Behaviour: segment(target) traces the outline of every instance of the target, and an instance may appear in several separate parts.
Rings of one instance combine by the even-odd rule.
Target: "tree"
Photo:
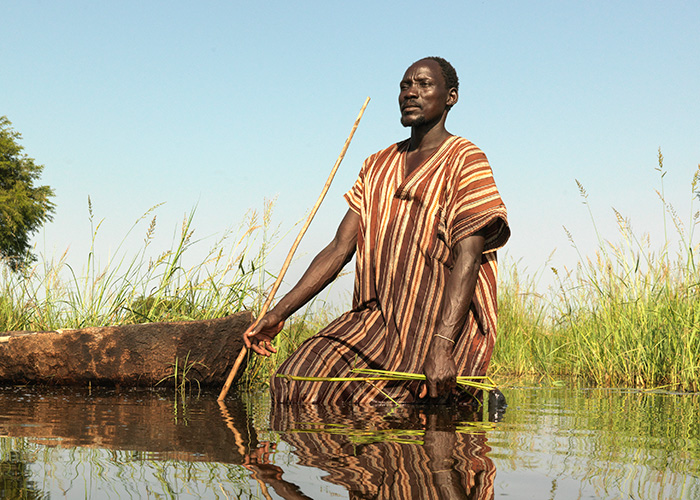
[[[34,182],[39,178],[44,166],[35,164],[34,159],[23,153],[24,147],[19,144],[22,135],[13,129],[10,120],[5,116],[0,116],[0,260],[4,260],[13,271],[18,271],[37,258],[30,251],[30,238],[46,221],[51,221],[55,206],[49,199],[55,194],[49,186],[34,186]]]

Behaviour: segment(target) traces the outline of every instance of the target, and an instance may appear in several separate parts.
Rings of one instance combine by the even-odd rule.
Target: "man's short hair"
[[[440,65],[445,83],[448,90],[452,88],[458,90],[459,86],[459,82],[457,74],[455,68],[445,59],[441,57],[435,56],[431,56],[429,57],[425,57],[424,60],[431,60],[436,62]]]

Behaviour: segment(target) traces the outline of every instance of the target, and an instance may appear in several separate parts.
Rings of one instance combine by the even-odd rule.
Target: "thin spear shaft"
[[[282,282],[284,276],[290,264],[294,254],[299,244],[321,204],[343,159],[370,99],[371,98],[367,97],[355,121],[352,129],[333,167],[318,199],[312,209],[291,248],[274,284],[272,289],[263,306],[255,323],[257,323],[267,312]],[[217,400],[220,401],[224,400],[237,373],[247,353],[247,348],[243,346],[230,372]]]

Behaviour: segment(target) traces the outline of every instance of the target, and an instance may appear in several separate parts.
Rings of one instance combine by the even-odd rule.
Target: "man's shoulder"
[[[394,143],[387,147],[374,153],[367,158],[369,161],[384,157],[391,156],[397,153],[406,148],[408,143],[409,139],[407,139]]]
[[[476,153],[483,153],[481,149],[469,140],[463,137],[454,135],[452,137],[452,141],[450,145],[450,148],[461,153],[465,153],[469,154]]]
[[[469,165],[473,163],[477,163],[488,162],[486,155],[481,149],[472,142],[460,136],[453,136],[452,142],[449,146],[449,161],[456,162],[460,164]]]

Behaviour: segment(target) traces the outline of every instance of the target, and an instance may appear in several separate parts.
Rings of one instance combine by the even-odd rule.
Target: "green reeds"
[[[693,241],[694,228],[700,217],[691,204],[691,215],[688,225],[684,225],[672,205],[665,199],[663,179],[667,173],[663,164],[663,156],[659,154],[657,170],[661,179],[661,189],[657,191],[664,214],[664,226],[658,232],[666,237],[660,249],[653,250],[649,236],[638,237],[627,218],[613,208],[619,229],[619,242],[613,243],[601,237],[592,218],[599,245],[592,258],[579,254],[579,261],[572,268],[552,269],[555,284],[543,295],[536,294],[532,283],[524,282],[513,265],[508,272],[499,292],[499,332],[492,368],[517,375],[529,373],[541,376],[572,375],[595,385],[650,387],[664,386],[679,390],[694,391],[700,389],[700,273],[697,264],[698,247]],[[693,201],[700,195],[700,165],[692,178],[690,195]],[[668,219],[677,230],[673,242],[667,233]],[[582,184],[578,183],[582,198],[588,209],[588,195]],[[567,233],[573,246],[577,248],[573,237]],[[675,253],[672,248],[674,241],[679,244]]]
[[[246,308],[254,308],[264,290],[267,278],[264,266],[274,233],[270,226],[271,203],[267,203],[262,218],[255,212],[249,212],[238,229],[228,229],[215,242],[195,238],[193,225],[195,209],[185,216],[169,249],[156,250],[154,238],[157,229],[155,212],[157,206],[151,208],[134,224],[106,264],[100,264],[97,259],[102,221],[95,222],[92,205],[89,199],[88,208],[91,225],[91,242],[84,269],[78,270],[70,264],[65,253],[56,260],[40,254],[40,260],[23,274],[14,273],[0,262],[0,331],[23,330],[38,331],[160,321],[175,321],[207,319],[225,316]],[[135,246],[131,234],[143,227],[145,234],[141,247]],[[201,252],[204,244],[209,245],[209,251]],[[127,254],[127,247],[136,249],[132,254]],[[198,254],[193,260],[191,253]]]
[[[188,352],[181,365],[177,356],[173,365],[173,373],[164,377],[156,383],[156,386],[167,381],[172,381],[175,388],[175,398],[174,405],[176,414],[177,410],[178,397],[184,408],[187,398],[192,393],[193,381],[197,386],[197,396],[201,395],[201,386],[197,378],[191,379],[189,375],[192,369],[198,366],[205,370],[209,369],[206,365],[198,361],[189,361],[190,352]]]

